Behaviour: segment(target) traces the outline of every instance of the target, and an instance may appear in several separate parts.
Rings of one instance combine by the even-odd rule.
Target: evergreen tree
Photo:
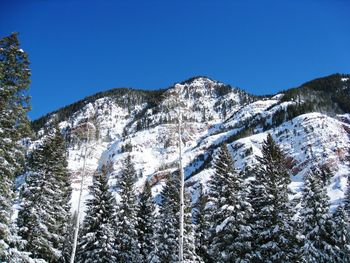
[[[32,253],[32,257],[37,258],[41,257],[40,248],[43,246],[39,243],[43,240],[48,240],[49,233],[47,231],[43,223],[43,215],[45,212],[45,206],[48,205],[42,190],[45,182],[44,171],[44,162],[45,158],[44,147],[42,144],[32,152],[29,166],[29,170],[26,175],[26,183],[22,186],[20,195],[21,201],[21,207],[18,216],[17,222],[19,229],[19,233],[25,242],[24,250]]]
[[[210,241],[210,252],[213,259],[217,262],[238,262],[244,257],[248,245],[243,238],[246,236],[247,228],[246,228],[248,216],[250,210],[250,206],[245,197],[246,196],[243,190],[243,180],[242,175],[237,172],[234,168],[232,159],[226,145],[222,145],[219,150],[214,162],[214,174],[209,183],[209,192],[208,197],[209,205]]]
[[[27,92],[30,82],[30,77],[29,62],[26,53],[20,47],[17,34],[13,34],[0,40],[0,179],[0,259],[5,256],[5,249],[8,245],[9,227],[12,210],[13,188],[14,177],[21,171],[24,159],[24,149],[18,142],[30,133],[29,122],[26,115],[29,109],[29,98]]]
[[[154,204],[150,185],[148,181],[146,180],[143,192],[140,194],[140,198],[137,211],[137,218],[138,222],[137,227],[138,240],[140,249],[140,253],[142,258],[141,262],[147,262],[147,259],[154,247],[154,243],[153,239],[154,235],[154,225],[155,221],[154,218],[155,208]]]
[[[116,239],[116,245],[118,252],[117,262],[127,263],[128,262],[141,262],[141,257],[140,252],[138,244],[137,225],[137,210],[136,195],[134,191],[134,184],[136,177],[136,172],[133,164],[130,155],[128,155],[125,161],[124,166],[121,172],[119,187],[120,202],[118,205],[118,211],[116,221],[115,231]]]
[[[259,163],[255,172],[255,178],[250,185],[250,200],[253,210],[251,214],[250,222],[252,247],[246,258],[254,262],[295,262],[297,256],[296,249],[298,245],[297,234],[292,220],[293,210],[288,198],[289,191],[288,186],[291,181],[289,171],[287,167],[286,157],[278,146],[273,140],[269,133],[267,138],[264,142],[262,148],[262,157],[258,158]]]
[[[339,205],[333,215],[333,232],[336,255],[335,262],[339,262],[348,263],[350,262],[350,231],[349,218],[345,210],[343,205]]]
[[[179,227],[179,205],[180,201],[179,194],[179,189],[180,183],[179,176],[175,175],[169,175],[167,178],[167,182],[161,193],[161,203],[157,220],[156,225],[157,232],[155,233],[156,245],[149,258],[150,262],[155,263],[173,263],[178,262],[178,257],[179,251],[178,247]],[[189,200],[188,195],[185,195],[184,234],[184,262],[202,262],[202,259],[195,253],[195,242],[192,222],[191,207],[189,204]]]
[[[66,234],[63,246],[62,257],[62,261],[63,263],[67,263],[70,262],[74,240],[74,232],[78,215],[76,211],[75,211],[72,216],[69,224],[67,230],[67,234]]]
[[[330,219],[329,208],[329,198],[325,187],[321,178],[321,172],[319,168],[314,167],[311,172],[305,175],[304,180],[304,186],[302,194],[302,208],[301,212],[302,228],[302,233],[304,237],[304,243],[300,253],[302,253],[301,257],[303,262],[314,263],[318,263],[335,262],[335,257],[336,253],[334,247],[334,243],[332,239],[332,223]]]
[[[54,200],[54,205],[51,204],[49,212],[51,213],[52,219],[49,226],[49,230],[53,236],[52,237],[53,246],[59,250],[60,257],[59,262],[63,262],[63,256],[62,251],[65,249],[70,249],[70,247],[65,248],[64,245],[69,245],[67,242],[70,236],[69,229],[71,222],[71,207],[70,203],[72,192],[70,176],[67,167],[68,165],[66,157],[66,146],[57,124],[55,125],[55,134],[51,137],[49,137],[48,150],[47,148],[49,158],[46,159],[46,164],[47,168],[46,171],[51,178],[48,180],[51,184],[50,191],[52,191],[52,196],[51,199]],[[48,195],[51,194],[49,191]]]
[[[207,212],[206,207],[208,199],[203,190],[203,185],[200,183],[198,191],[198,199],[194,207],[194,212],[195,234],[195,243],[196,253],[202,258],[204,262],[211,262],[210,257],[208,253],[208,245],[209,229],[209,225],[207,221]]]
[[[92,262],[108,263],[109,262],[118,262],[116,259],[115,238],[113,230],[114,213],[114,198],[110,192],[107,179],[107,175],[105,167],[103,166],[100,172],[95,173],[93,180],[93,184],[90,188],[91,199],[88,200],[86,204],[87,208],[87,212],[83,222],[82,229],[79,240],[77,251],[77,262],[87,263]]]
[[[24,187],[22,191],[22,208],[19,214],[18,220],[19,232],[26,242],[25,249],[33,254],[33,258],[42,258],[51,262],[62,262],[62,252],[66,237],[68,237],[68,228],[70,221],[70,210],[71,186],[68,172],[64,142],[59,131],[56,126],[55,133],[46,137],[43,142],[32,154],[26,185]]]

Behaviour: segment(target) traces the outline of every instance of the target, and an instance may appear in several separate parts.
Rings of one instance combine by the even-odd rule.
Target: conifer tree
[[[103,166],[100,172],[95,173],[93,180],[93,184],[90,188],[91,199],[88,200],[86,204],[87,205],[86,214],[83,223],[77,250],[77,262],[86,263],[92,262],[101,263],[117,262],[116,257],[115,238],[113,229],[114,213],[115,215],[114,206],[114,198],[110,192],[107,179],[107,175],[105,167]]]
[[[56,122],[55,127],[55,131],[54,135],[49,137],[48,150],[47,148],[49,158],[46,158],[46,164],[47,168],[46,171],[50,177],[48,181],[51,185],[50,190],[52,193],[51,199],[55,201],[54,205],[51,204],[49,212],[51,213],[52,219],[48,226],[50,226],[49,230],[53,235],[52,240],[53,244],[59,251],[60,257],[59,261],[63,262],[63,256],[62,252],[65,248],[64,245],[69,245],[67,241],[70,235],[69,231],[69,227],[71,223],[71,206],[70,204],[72,192],[70,174],[67,169],[68,165],[66,157],[66,145]],[[48,195],[51,195],[50,191]]]
[[[151,187],[148,181],[146,180],[143,192],[140,195],[137,214],[137,232],[139,245],[140,249],[140,253],[142,258],[142,262],[147,262],[148,257],[152,251],[154,247],[154,243],[153,239],[154,235],[154,225],[155,221],[154,218],[155,208],[152,195]]]
[[[213,259],[217,262],[233,262],[240,259],[244,256],[247,245],[242,237],[246,236],[246,228],[248,216],[250,209],[249,203],[245,201],[245,194],[243,190],[243,180],[242,175],[237,172],[234,168],[232,159],[226,145],[222,145],[219,150],[214,162],[214,174],[209,183],[209,192],[208,197],[209,205],[210,241],[210,252]]]
[[[23,147],[19,144],[19,140],[30,134],[29,122],[26,116],[29,109],[29,98],[27,92],[30,82],[30,77],[29,62],[26,54],[21,48],[16,33],[11,35],[0,40],[0,179],[0,259],[5,256],[5,249],[8,245],[9,227],[12,210],[13,188],[14,177],[21,171],[24,159],[24,152]]]
[[[18,221],[19,233],[26,242],[25,249],[33,254],[33,258],[42,258],[51,262],[62,262],[62,253],[65,239],[68,235],[68,228],[70,221],[70,208],[71,188],[67,166],[65,147],[64,142],[59,131],[56,126],[55,133],[44,138],[43,142],[32,154],[26,185],[24,187],[22,191],[22,207],[19,213]]]
[[[202,258],[204,262],[210,262],[210,257],[208,253],[208,245],[209,229],[209,225],[207,221],[208,216],[207,215],[206,204],[207,206],[207,199],[208,199],[203,190],[203,185],[199,184],[198,194],[198,198],[196,203],[194,207],[194,213],[195,235],[195,241],[196,253]]]
[[[45,155],[44,150],[44,146],[40,144],[31,154],[29,166],[29,171],[27,171],[25,184],[22,186],[20,195],[21,201],[21,208],[19,212],[17,222],[19,229],[19,233],[25,242],[24,249],[32,254],[32,257],[37,258],[41,258],[41,246],[40,241],[47,240],[49,235],[42,223],[46,203],[45,197],[42,190],[45,182],[44,163]]]
[[[336,255],[335,258],[335,262],[339,262],[348,263],[350,262],[350,231],[349,218],[345,210],[343,205],[339,205],[333,215],[332,221],[333,225],[333,231],[335,250]]]
[[[149,258],[150,262],[155,263],[173,263],[178,262],[178,247],[179,225],[179,208],[178,210],[180,199],[178,190],[180,184],[179,175],[168,175],[166,184],[161,193],[161,203],[157,220],[156,225],[157,232],[155,233],[156,245]],[[184,262],[202,262],[202,259],[195,253],[195,242],[193,224],[192,225],[191,207],[189,204],[189,200],[188,195],[185,195],[184,234]]]
[[[304,180],[304,186],[302,194],[302,208],[301,212],[302,228],[302,233],[304,237],[304,243],[301,252],[301,257],[303,262],[314,263],[318,263],[335,262],[335,257],[336,253],[334,247],[334,243],[332,239],[332,231],[335,230],[330,227],[332,223],[330,219],[329,208],[329,198],[325,187],[321,177],[321,172],[319,168],[313,167],[312,171],[305,175]]]
[[[119,186],[120,203],[118,205],[118,211],[115,225],[116,245],[118,252],[117,262],[127,263],[128,262],[141,262],[141,257],[140,252],[138,244],[138,238],[136,229],[137,225],[137,210],[136,195],[134,189],[134,184],[136,177],[136,172],[133,164],[130,155],[128,155],[124,162],[124,166],[121,172]]]
[[[296,250],[298,243],[296,231],[292,220],[293,212],[291,205],[288,198],[289,191],[288,186],[291,181],[289,171],[287,167],[286,157],[278,146],[273,140],[269,133],[267,138],[264,142],[262,148],[262,157],[258,158],[259,163],[255,172],[255,180],[251,182],[250,196],[250,200],[253,210],[249,219],[251,231],[251,251],[246,257],[253,262],[294,262],[297,256]]]
[[[76,211],[75,211],[71,217],[70,223],[68,226],[67,230],[67,234],[66,234],[63,246],[62,257],[62,262],[64,263],[69,263],[71,258],[73,245],[74,239],[74,232],[78,215]]]

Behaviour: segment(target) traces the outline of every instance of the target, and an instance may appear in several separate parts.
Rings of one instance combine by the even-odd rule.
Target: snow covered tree
[[[153,263],[174,263],[179,261],[178,245],[179,227],[179,208],[178,210],[180,199],[178,190],[180,184],[179,175],[168,175],[166,184],[161,193],[161,203],[156,224],[156,231],[155,235],[156,241],[156,245],[149,258],[149,261]],[[195,253],[195,243],[192,220],[191,207],[189,204],[189,200],[187,195],[185,195],[184,234],[184,262],[202,262],[201,258]]]
[[[337,262],[335,260],[336,253],[332,236],[332,224],[329,212],[330,205],[329,204],[329,198],[325,187],[321,177],[321,170],[317,167],[313,167],[312,171],[305,175],[304,180],[304,186],[302,194],[302,208],[300,216],[302,223],[302,233],[304,237],[304,243],[301,250],[301,254],[302,262],[313,263]]]
[[[67,230],[67,234],[66,234],[63,246],[62,257],[62,262],[66,263],[70,262],[71,257],[72,253],[73,244],[74,240],[74,232],[78,215],[76,211],[75,211],[71,217],[70,223],[68,226]]]
[[[262,148],[262,157],[258,158],[259,163],[255,172],[255,180],[251,181],[250,186],[250,203],[253,209],[249,220],[251,231],[251,251],[245,256],[253,262],[294,262],[297,255],[296,250],[298,243],[296,231],[292,220],[293,212],[288,196],[289,193],[288,186],[291,181],[289,172],[285,156],[279,147],[273,140],[269,133],[267,138],[264,142]]]
[[[247,230],[246,226],[249,212],[250,212],[250,205],[246,200],[246,196],[243,190],[243,181],[242,174],[238,173],[234,168],[233,161],[226,145],[224,143],[220,148],[214,161],[214,173],[209,183],[208,203],[210,231],[210,253],[212,258],[217,262],[232,262],[239,261],[245,254],[247,245],[242,238]]]
[[[116,216],[115,229],[114,229],[116,237],[116,246],[118,253],[117,262],[127,263],[128,262],[141,262],[141,256],[138,243],[137,226],[137,210],[136,195],[134,189],[134,183],[137,175],[133,164],[130,155],[128,155],[125,160],[123,168],[119,177],[119,188],[120,202],[118,205],[118,210]]]
[[[22,187],[20,195],[21,201],[21,207],[19,211],[17,222],[19,229],[19,233],[25,242],[24,250],[31,252],[34,258],[41,258],[41,249],[43,246],[41,242],[48,239],[49,234],[45,227],[42,223],[43,219],[43,215],[45,212],[45,208],[48,204],[43,193],[43,187],[45,182],[44,171],[44,164],[45,154],[43,145],[41,145],[32,152],[29,166],[29,170],[26,175],[26,182]]]
[[[343,205],[339,205],[336,210],[332,217],[333,229],[332,233],[334,240],[336,256],[334,262],[340,262],[349,263],[350,261],[350,232],[349,217],[348,217]]]
[[[62,262],[62,252],[65,239],[68,235],[68,228],[70,221],[70,208],[71,188],[66,158],[65,147],[64,142],[58,129],[56,128],[55,133],[46,137],[41,145],[33,151],[26,182],[22,190],[22,207],[19,213],[18,221],[19,233],[26,242],[25,250],[31,252],[34,258],[41,258],[51,262]]]
[[[90,189],[91,198],[86,201],[86,215],[84,219],[79,240],[76,261],[78,262],[85,263],[94,262],[99,263],[120,262],[116,260],[117,252],[115,246],[115,238],[113,229],[114,213],[115,213],[114,206],[114,198],[109,191],[106,169],[103,166],[100,172],[95,172],[93,179],[93,184]]]
[[[203,190],[203,185],[199,184],[198,194],[198,198],[196,204],[195,202],[194,211],[195,236],[195,243],[196,253],[202,258],[204,262],[210,262],[210,257],[208,253],[208,245],[209,229],[209,225],[207,219],[207,212],[206,208],[207,202],[207,197]]]
[[[148,181],[146,180],[143,191],[140,195],[137,212],[137,232],[140,251],[141,257],[142,257],[141,262],[147,262],[147,259],[154,247],[154,243],[153,239],[154,235],[154,227],[155,221],[154,219],[155,207],[152,195],[151,187]]]
[[[26,54],[21,48],[16,33],[11,35],[0,40],[0,179],[0,261],[3,256],[8,245],[9,227],[12,210],[13,188],[14,177],[23,169],[24,151],[19,141],[30,133],[29,122],[26,116],[29,109],[29,98],[27,92],[30,82],[30,77],[29,62]]]
[[[48,154],[45,162],[47,167],[46,171],[50,179],[47,181],[51,183],[50,191],[47,195],[52,194],[51,200],[54,200],[54,204],[50,206],[50,210],[47,211],[51,213],[52,221],[48,223],[49,229],[52,235],[52,240],[53,244],[59,251],[60,257],[59,261],[62,262],[63,258],[62,252],[65,244],[70,245],[65,242],[70,237],[69,228],[71,221],[71,206],[70,204],[72,192],[70,176],[67,167],[68,165],[66,155],[66,147],[65,142],[56,123],[54,135],[49,137],[48,150],[47,148]]]

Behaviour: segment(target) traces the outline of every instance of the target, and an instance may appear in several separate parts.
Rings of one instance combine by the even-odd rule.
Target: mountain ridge
[[[110,167],[108,174],[111,190],[116,188],[123,161],[127,155],[131,155],[139,175],[135,187],[141,191],[146,180],[151,181],[153,194],[156,198],[163,186],[166,174],[177,169],[177,144],[172,135],[176,119],[174,110],[166,108],[171,91],[178,93],[186,110],[184,116],[185,127],[183,135],[183,161],[187,188],[195,201],[199,184],[205,186],[212,173],[212,160],[220,144],[224,143],[228,145],[237,169],[249,171],[253,169],[263,141],[269,132],[295,164],[292,166],[293,176],[291,187],[297,197],[302,185],[302,177],[310,168],[311,162],[330,168],[334,174],[328,190],[334,205],[340,202],[345,190],[346,174],[350,173],[349,150],[350,137],[349,114],[336,105],[336,99],[316,95],[304,86],[297,87],[296,93],[293,89],[290,94],[281,93],[271,96],[255,96],[220,82],[202,77],[195,77],[162,91],[150,91],[122,89],[116,89],[109,91],[113,95],[107,96],[92,97],[75,106],[67,105],[69,110],[47,115],[37,130],[40,138],[49,129],[54,120],[58,120],[60,128],[66,139],[68,150],[68,167],[71,172],[74,190],[72,203],[74,210],[79,187],[82,163],[81,151],[86,145],[90,150],[87,160],[87,176],[84,187],[84,195],[87,199],[89,185],[91,185],[93,172],[103,165]],[[76,138],[73,130],[88,121],[96,128],[94,135],[87,146],[84,138]],[[348,75],[334,74],[316,81],[316,83],[336,78],[348,88],[349,80],[343,80]]]

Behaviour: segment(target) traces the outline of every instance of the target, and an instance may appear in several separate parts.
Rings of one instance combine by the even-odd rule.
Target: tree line
[[[304,177],[304,184],[300,199],[290,199],[291,176],[286,156],[269,134],[262,147],[262,153],[254,170],[245,173],[237,171],[227,146],[223,144],[213,155],[213,173],[206,189],[200,184],[197,202],[192,208],[188,192],[185,199],[184,262],[350,262],[349,216],[350,212],[350,186],[345,196],[344,202],[332,213],[326,188],[332,175],[328,171],[314,165]],[[30,73],[27,55],[19,48],[18,35],[14,34],[0,41],[0,170],[1,174],[0,189],[0,262],[69,262],[71,254],[75,215],[71,213],[71,184],[67,164],[65,143],[57,126],[26,156],[25,138],[32,135],[26,115],[29,109],[28,89]],[[167,175],[160,197],[160,202],[155,205],[151,187],[147,179],[140,194],[135,191],[136,174],[131,154],[124,160],[118,187],[118,202],[111,193],[108,184],[106,167],[102,166],[93,176],[93,185],[89,188],[91,198],[86,201],[86,213],[79,235],[76,262],[136,262],[167,263],[178,261],[179,212],[179,175],[175,172]],[[13,223],[12,216],[16,175],[24,174],[26,179],[20,190],[19,197],[20,203],[17,219]]]

